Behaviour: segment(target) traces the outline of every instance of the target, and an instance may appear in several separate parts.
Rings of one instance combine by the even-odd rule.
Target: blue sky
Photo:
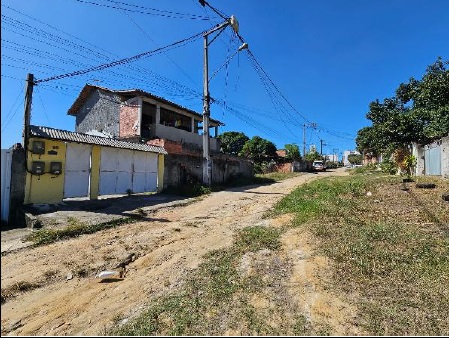
[[[428,66],[440,56],[447,60],[449,56],[449,0],[378,0],[374,1],[350,0],[210,1],[211,5],[227,15],[234,15],[239,22],[240,34],[248,44],[255,61],[244,51],[234,54],[241,43],[229,27],[209,45],[210,94],[216,101],[211,106],[211,116],[225,123],[220,131],[240,131],[251,137],[257,135],[273,142],[279,149],[288,143],[296,143],[303,150],[303,127],[306,123],[306,147],[323,142],[323,153],[329,154],[355,148],[355,136],[359,129],[370,124],[365,115],[371,101],[393,96],[398,85],[413,77],[420,79]],[[33,73],[38,80],[85,69],[156,49],[208,30],[224,20],[210,9],[202,7],[197,0],[146,1],[142,0],[2,0],[1,137],[2,149],[21,141],[26,73]],[[40,83],[34,88],[31,124],[74,131],[75,119],[66,113],[84,85],[88,83],[114,89],[142,89],[202,113],[203,69],[203,38],[199,37],[183,46],[140,59],[136,62],[100,71]],[[317,128],[309,127],[314,122]]]

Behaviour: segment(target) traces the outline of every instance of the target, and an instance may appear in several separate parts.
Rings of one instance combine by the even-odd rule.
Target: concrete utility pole
[[[231,16],[230,18],[203,34],[204,38],[204,71],[203,69],[204,79],[203,104],[203,184],[210,186],[212,182],[212,164],[210,156],[210,137],[209,133],[210,111],[209,75],[208,68],[208,47],[211,42],[229,25],[233,28],[234,32],[238,34],[238,23],[234,16]],[[220,32],[209,43],[208,38],[210,34],[220,30]],[[248,47],[248,45],[244,44],[238,49],[239,51]],[[208,4],[204,1],[200,1],[201,5]]]
[[[306,152],[306,127],[309,127],[316,128],[316,123],[312,123],[308,124],[304,123],[303,126],[303,157],[305,156]]]
[[[325,140],[320,139],[320,155],[322,155],[322,149],[323,145],[328,145],[322,142]]]
[[[33,90],[34,84],[34,75],[29,73],[27,76],[26,90],[25,94],[24,115],[24,121],[23,138],[23,145],[25,149],[28,149],[28,142],[30,130],[31,113],[32,97]]]

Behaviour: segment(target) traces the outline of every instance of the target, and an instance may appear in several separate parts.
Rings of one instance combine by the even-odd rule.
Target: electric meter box
[[[62,170],[62,162],[51,162],[50,165],[50,173],[58,175],[61,174]]]
[[[45,173],[45,162],[39,161],[33,161],[32,164],[32,168],[31,172],[34,174],[39,175],[41,175]]]
[[[33,141],[32,150],[33,153],[36,154],[44,154],[45,152],[45,142],[43,141]]]

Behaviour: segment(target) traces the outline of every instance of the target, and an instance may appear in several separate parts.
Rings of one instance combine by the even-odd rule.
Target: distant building
[[[279,158],[280,157],[285,158],[287,156],[287,152],[286,149],[278,149],[276,152]]]
[[[338,162],[338,155],[336,154],[331,154],[329,155],[324,155],[326,163],[327,162]]]

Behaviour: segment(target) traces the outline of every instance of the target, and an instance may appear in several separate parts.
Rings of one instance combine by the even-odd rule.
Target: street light
[[[210,75],[209,82],[210,82],[215,75],[225,66],[230,63],[230,62],[239,51],[240,53],[240,51],[248,48],[248,44],[245,42],[229,57],[228,58],[214,73],[211,77]]]
[[[239,26],[238,22],[233,15],[222,23],[203,34],[204,40],[204,81],[203,104],[203,184],[210,186],[212,181],[211,177],[212,169],[212,165],[210,155],[210,141],[209,132],[210,110],[209,76],[208,73],[208,47],[224,30],[227,26],[231,26],[235,33],[238,33]],[[217,35],[209,42],[208,37],[210,34],[217,31],[219,31]],[[248,48],[248,44],[244,43],[239,48],[237,52],[242,50]]]

